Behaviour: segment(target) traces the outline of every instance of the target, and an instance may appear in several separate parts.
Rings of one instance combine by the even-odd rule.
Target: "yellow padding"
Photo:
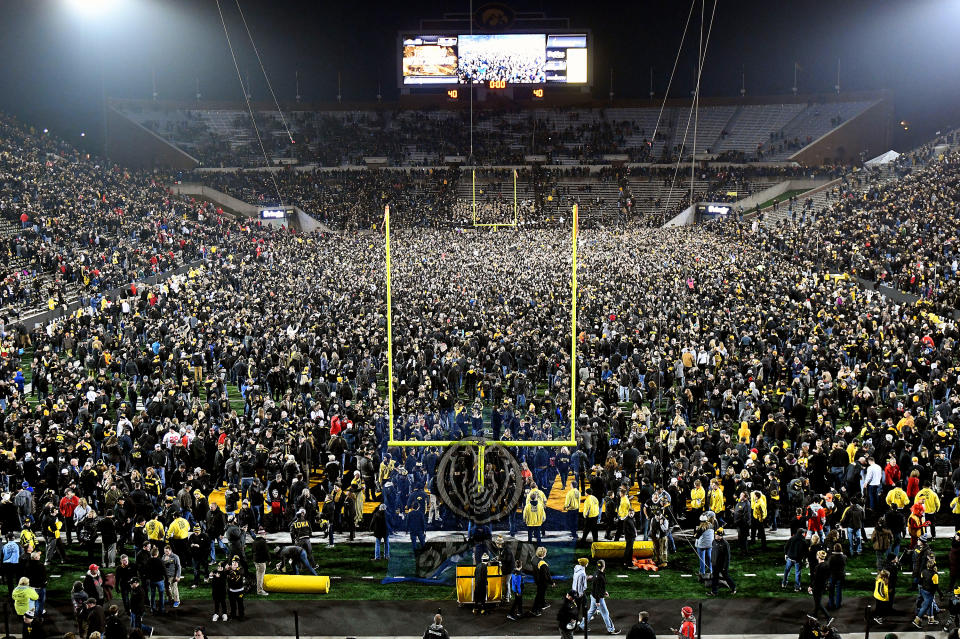
[[[610,559],[623,557],[625,549],[625,542],[599,541],[593,543],[591,549],[591,556],[595,558]],[[633,547],[633,556],[639,558],[649,558],[653,556],[653,541],[635,541]]]
[[[286,575],[266,574],[264,577],[264,589],[271,592],[300,593],[312,593],[325,594],[329,592],[331,579],[327,576],[297,575]]]
[[[458,604],[469,604],[473,602],[473,598],[475,583],[475,575],[476,567],[472,565],[457,565],[456,570],[456,591]],[[503,585],[501,577],[500,566],[496,564],[490,564],[487,569],[488,580],[486,602],[491,603],[498,603],[502,601],[503,595]]]

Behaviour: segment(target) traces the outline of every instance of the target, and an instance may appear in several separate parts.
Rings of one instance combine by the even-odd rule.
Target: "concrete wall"
[[[259,219],[260,207],[244,202],[218,190],[199,184],[191,183],[171,184],[171,190],[177,194],[189,195],[207,200],[219,205],[225,209],[250,218]],[[296,222],[301,230],[305,232],[317,230],[324,232],[332,231],[328,226],[320,222],[298,207],[285,206],[284,208],[294,208],[296,212]],[[285,223],[278,221],[264,221],[280,225]]]
[[[690,206],[685,209],[675,217],[665,223],[662,228],[690,225],[695,223],[695,206]]]
[[[199,161],[140,124],[128,118],[111,107],[107,109],[106,120],[106,150],[109,160],[121,165],[136,168],[167,168],[179,170],[189,170],[199,166]]]
[[[800,189],[810,190],[826,184],[829,180],[825,178],[806,179],[804,178],[793,178],[777,184],[736,202],[734,207],[742,207],[745,211],[757,205],[783,194],[788,191]]]
[[[892,140],[891,131],[891,124],[893,120],[893,106],[890,100],[881,100],[859,116],[842,124],[832,132],[828,133],[793,155],[789,159],[806,166],[818,166],[831,163],[848,163],[858,161],[862,151],[868,160],[890,149]]]

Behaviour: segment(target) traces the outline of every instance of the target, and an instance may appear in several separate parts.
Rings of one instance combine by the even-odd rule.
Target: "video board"
[[[500,88],[510,85],[586,85],[589,81],[588,37],[586,33],[498,33],[494,34],[463,34],[401,35],[400,85],[408,87],[436,85],[471,84]]]

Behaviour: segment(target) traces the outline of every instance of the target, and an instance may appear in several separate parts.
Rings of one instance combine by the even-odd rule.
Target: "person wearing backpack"
[[[881,519],[873,531],[870,541],[876,555],[876,565],[878,573],[882,569],[888,552],[893,542],[893,534],[886,525],[885,519]]]
[[[853,557],[862,554],[862,544],[861,529],[863,524],[864,510],[855,498],[848,507],[844,510],[839,523],[839,526],[846,529],[850,556]]]

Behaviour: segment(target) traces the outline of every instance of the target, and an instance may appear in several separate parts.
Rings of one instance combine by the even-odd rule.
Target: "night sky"
[[[0,0],[0,108],[78,142],[81,129],[90,132],[85,142],[94,144],[98,133],[101,72],[107,96],[150,98],[154,71],[160,99],[193,100],[197,77],[204,100],[240,100],[240,90],[214,0]],[[738,95],[741,69],[745,70],[748,95],[790,94],[794,60],[801,64],[800,92],[832,92],[839,57],[842,90],[891,89],[898,118],[911,122],[910,139],[898,138],[902,146],[949,124],[960,125],[960,0],[879,0],[785,1],[719,0],[702,81],[702,96]],[[272,1],[239,0],[280,102],[294,100],[296,70],[301,74],[301,92],[306,101],[334,101],[337,91],[337,73],[341,72],[344,100],[374,100],[380,83],[385,101],[397,97],[396,31],[417,29],[421,18],[439,18],[446,12],[467,11],[470,3],[429,1],[386,2]],[[650,66],[654,67],[656,95],[663,95],[690,6],[686,0],[600,2],[509,2],[512,9],[542,11],[551,17],[570,17],[571,27],[593,30],[594,95],[607,96],[611,67],[617,97],[647,97]],[[236,0],[220,0],[242,72],[249,71],[255,101],[270,98],[239,15]],[[700,7],[699,1],[670,95],[688,97],[694,83]],[[707,22],[714,1],[707,0]]]

